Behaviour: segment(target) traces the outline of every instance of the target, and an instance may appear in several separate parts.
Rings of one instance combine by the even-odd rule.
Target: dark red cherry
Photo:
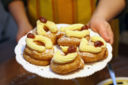
[[[27,36],[27,38],[35,38],[35,35],[31,33],[28,33]]]
[[[44,26],[43,28],[47,33],[49,30],[47,26]]]
[[[104,42],[98,41],[96,41],[94,44],[95,47],[99,47],[105,44],[102,43]]]
[[[81,27],[81,30],[88,30],[89,27],[86,25],[85,25]]]
[[[43,17],[39,17],[39,19],[42,23],[46,23],[47,21],[47,19]]]

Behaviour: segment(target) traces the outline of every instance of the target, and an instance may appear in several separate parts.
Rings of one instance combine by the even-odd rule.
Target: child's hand
[[[89,27],[92,28],[93,31],[97,32],[108,42],[112,44],[113,44],[113,37],[114,37],[110,24],[104,19],[97,17],[93,17],[90,21],[89,23]]]

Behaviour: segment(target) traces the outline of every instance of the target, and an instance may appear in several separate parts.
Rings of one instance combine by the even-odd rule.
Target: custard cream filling
[[[61,27],[60,30],[61,32],[65,32],[67,30],[80,30],[82,26],[85,26],[82,24],[72,24],[74,25],[70,25],[65,27]]]
[[[45,35],[46,33],[47,32],[43,29],[45,25],[46,26],[47,26],[50,31],[53,32],[57,32],[58,29],[57,28],[56,24],[54,22],[48,21],[46,22],[48,23],[43,23],[39,20],[37,20],[37,33],[40,35]]]
[[[47,21],[46,25],[49,29],[51,32],[57,32],[58,29],[57,28],[56,24],[54,23],[55,22]]]
[[[70,46],[60,46],[60,47],[63,52],[67,52],[69,47]]]
[[[26,41],[27,46],[31,48],[32,49],[42,52],[46,50],[47,49],[51,49],[53,46],[52,41],[48,38],[41,35],[35,35],[35,38],[34,39],[30,38],[27,38]],[[44,46],[38,45],[33,41],[39,41],[44,43],[46,45]]]
[[[78,31],[66,30],[66,36],[71,37],[82,38],[90,34],[90,31],[88,30]]]
[[[44,23],[40,22],[40,20],[37,20],[37,33],[40,35],[45,35],[46,33],[46,31],[42,28],[46,25]]]
[[[104,45],[100,47],[95,47],[94,45],[90,45],[88,40],[84,38],[81,40],[80,47],[79,46],[81,52],[82,51],[94,53],[98,53],[101,52],[102,48],[103,47],[107,46],[106,45],[105,41],[100,37],[98,36],[93,36],[92,38],[91,36],[91,41],[96,42],[97,41],[101,41],[105,44]]]
[[[58,51],[54,54],[53,59],[53,61],[60,64],[63,64],[71,62],[77,57],[77,53],[76,52],[74,53],[70,53],[66,55],[62,55],[60,51]]]
[[[60,46],[60,47],[63,52],[67,52],[69,47],[70,46]],[[78,46],[77,48],[77,52],[79,50]]]
[[[91,39],[92,42],[101,41],[102,41],[104,45],[100,47],[106,47],[106,43],[104,39],[102,37],[96,36],[92,36]]]

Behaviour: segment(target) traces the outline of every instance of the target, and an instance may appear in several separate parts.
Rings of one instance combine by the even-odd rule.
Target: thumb
[[[17,43],[18,42],[22,35],[19,33],[18,32],[16,39]]]
[[[16,41],[18,42],[19,41],[21,37],[25,35],[25,33],[22,33],[20,30],[17,34]]]

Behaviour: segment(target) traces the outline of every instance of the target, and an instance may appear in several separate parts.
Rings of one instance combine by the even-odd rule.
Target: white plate
[[[90,76],[91,75],[98,71],[103,69],[104,68],[105,68],[108,63],[112,58],[112,48],[110,44],[108,42],[107,45],[108,53],[108,57],[105,59],[101,61],[90,64],[85,64],[85,65],[84,69],[82,69],[78,71],[71,73],[73,74],[61,75],[57,74],[51,71],[52,70],[48,67],[50,66],[38,66],[31,64],[24,59],[23,56],[23,51],[26,44],[25,40],[26,36],[26,35],[20,39],[16,47],[15,46],[16,61],[23,66],[23,68],[29,72],[34,73],[42,77],[46,78],[50,78],[63,79],[65,80],[77,78]],[[92,36],[97,35],[99,34],[95,33],[91,30],[90,31],[90,35]],[[57,27],[59,28],[63,26],[67,26],[67,24],[58,24]]]

